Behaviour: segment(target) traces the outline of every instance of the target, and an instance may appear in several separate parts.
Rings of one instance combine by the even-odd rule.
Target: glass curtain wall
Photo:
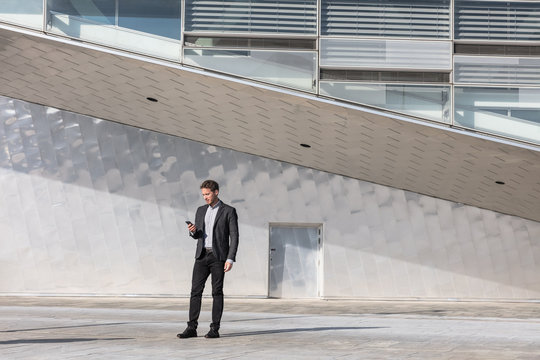
[[[48,0],[48,8],[47,31],[53,33],[148,55],[179,61],[181,48],[181,0],[156,0],[151,2],[144,0]]]
[[[480,1],[456,0],[454,12],[456,52],[454,59],[454,80],[455,88],[454,121],[455,125],[485,132],[509,137],[540,144],[540,1]]]
[[[434,121],[540,144],[540,109],[537,105],[540,92],[540,1],[458,0],[290,0],[46,0],[47,8],[43,9],[44,0],[0,0],[0,22],[20,26],[165,59],[188,65],[356,103],[372,106]],[[453,16],[454,40],[451,39],[451,16]]]
[[[0,21],[37,29],[43,29],[43,0],[0,0]]]
[[[321,19],[320,62],[321,71],[320,94],[399,112],[435,121],[449,123],[451,119],[451,89],[447,74],[451,73],[452,45],[450,38],[450,1],[430,0],[415,1],[411,0],[321,0]],[[331,79],[322,75],[327,70],[347,70],[347,72],[334,72]],[[433,78],[446,79],[444,82],[428,80]],[[426,72],[434,72],[437,76],[426,76]],[[392,82],[380,81],[385,78],[393,78]],[[359,78],[372,80],[358,81]]]
[[[217,71],[310,92],[316,92],[317,55],[316,48],[317,26],[317,0],[220,0],[214,1],[196,0],[185,0],[185,37],[183,62],[188,65]]]

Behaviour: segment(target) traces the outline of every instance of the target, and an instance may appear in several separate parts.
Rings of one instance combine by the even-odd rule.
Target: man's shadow
[[[253,331],[233,333],[226,334],[222,334],[221,337],[229,337],[248,336],[259,335],[278,334],[282,333],[305,332],[333,331],[340,330],[359,330],[380,329],[386,327],[317,327],[313,328],[299,328],[283,329],[267,330]]]

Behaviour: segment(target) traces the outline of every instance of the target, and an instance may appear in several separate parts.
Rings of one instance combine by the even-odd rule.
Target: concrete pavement
[[[211,298],[204,298],[198,338],[178,339],[175,335],[185,329],[189,299],[181,298],[96,297],[0,297],[0,359],[16,360],[21,359],[188,359],[195,358],[220,359],[540,359],[540,303],[470,302],[380,301],[332,300],[226,299],[220,339],[206,339],[202,336],[209,330]]]

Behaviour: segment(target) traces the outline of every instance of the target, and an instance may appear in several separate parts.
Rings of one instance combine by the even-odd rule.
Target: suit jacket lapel
[[[203,234],[206,234],[206,232],[205,225],[206,227],[205,220],[206,212],[209,206],[210,205],[204,205],[204,210],[202,212],[202,228]]]
[[[222,201],[218,209],[218,211],[214,220],[214,230],[216,226],[218,220],[223,213],[225,205]]]

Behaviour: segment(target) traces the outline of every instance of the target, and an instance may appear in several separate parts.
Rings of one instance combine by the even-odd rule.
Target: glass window
[[[85,19],[104,24],[115,25],[116,9],[116,0],[48,0],[48,7],[49,11],[57,12],[63,14],[80,17]]]
[[[43,0],[0,0],[0,21],[4,21],[28,27],[42,29],[43,25]]]
[[[455,124],[461,126],[485,132],[496,134],[540,144],[540,101],[540,88],[499,88],[455,87],[455,111],[454,120]]]
[[[203,0],[186,0],[185,32],[240,33],[301,34],[309,34],[316,35],[317,29],[317,0],[217,0],[213,1]]]
[[[191,49],[184,49],[184,63],[190,65],[231,74],[311,92],[315,92],[316,56],[316,52],[295,52],[291,51],[283,52],[279,51],[245,50]]]
[[[321,35],[380,37],[423,38],[450,38],[450,0],[331,0],[322,0],[321,19]]]
[[[145,0],[119,0],[118,26],[179,40],[181,32],[180,23],[180,0],[155,0],[151,1]]]
[[[456,0],[454,13],[455,19],[455,39],[495,40],[504,41],[520,40],[523,41],[540,40],[540,2],[536,1],[484,1]]]
[[[450,86],[442,86],[412,85],[390,84],[375,84],[348,82],[339,82],[321,81],[320,86],[320,91],[321,95],[325,95],[362,104],[373,106],[418,117],[431,120],[448,123],[450,122]]]

